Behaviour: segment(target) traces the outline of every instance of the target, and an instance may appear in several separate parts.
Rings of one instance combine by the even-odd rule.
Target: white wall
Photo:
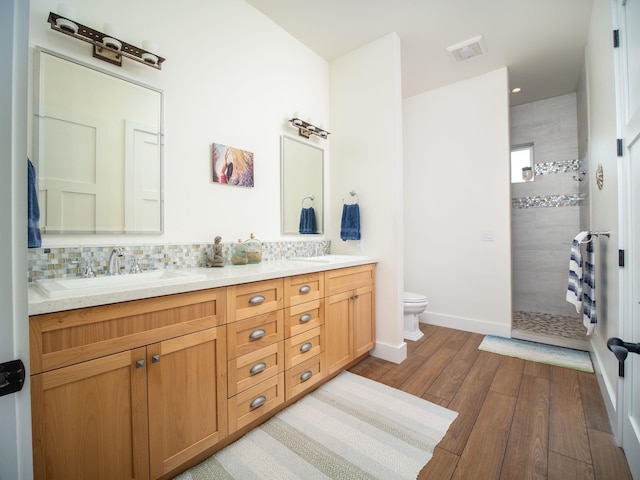
[[[427,295],[429,306],[419,319],[424,322],[472,331],[510,336],[511,312],[509,124],[508,73],[506,67],[493,72],[405,99],[403,106],[404,144],[404,198],[405,290]],[[493,241],[482,241],[483,232],[492,237]]]
[[[46,235],[43,246],[88,244],[212,242],[216,234],[229,242],[247,238],[252,231],[262,240],[280,240],[280,134],[297,135],[286,121],[297,111],[304,118],[311,117],[316,124],[324,123],[329,131],[329,64],[244,1],[230,0],[163,2],[161,8],[154,0],[94,2],[66,0],[66,4],[76,9],[79,22],[100,30],[107,21],[120,26],[122,40],[141,46],[144,39],[154,39],[158,44],[158,54],[166,58],[161,72],[125,58],[121,68],[92,58],[90,45],[53,31],[46,21],[49,12],[57,10],[57,0],[33,0],[31,4],[30,43],[50,49],[165,90],[165,234],[161,236],[88,236],[79,237]],[[215,142],[254,152],[255,170],[255,188],[234,187],[212,183],[210,145]],[[329,142],[317,139],[312,141],[326,150],[325,159],[330,163]]]
[[[398,363],[406,358],[406,345],[403,339],[402,285],[403,281],[402,174],[403,165],[402,142],[402,111],[400,65],[400,40],[396,34],[390,34],[331,62],[331,124],[336,133],[332,135],[332,162],[328,216],[335,220],[329,228],[333,252],[372,255],[379,258],[376,280],[376,346],[372,354]],[[352,203],[351,191],[357,191],[361,213],[361,241],[339,241],[340,220],[343,202]]]
[[[585,62],[587,74],[588,122],[589,139],[590,203],[591,220],[590,225],[591,230],[611,230],[611,238],[599,237],[596,246],[596,286],[598,314],[598,325],[591,341],[598,372],[605,387],[603,393],[610,403],[608,405],[610,412],[614,409],[617,401],[617,362],[606,346],[606,340],[610,337],[620,337],[618,276],[619,270],[617,257],[620,246],[620,237],[618,229],[618,160],[615,153],[616,137],[616,106],[613,50],[611,33],[612,29],[611,11],[612,3],[608,0],[595,0],[585,55]],[[603,164],[604,180],[602,191],[596,187],[595,174],[598,164]],[[613,421],[614,428],[618,422]]]

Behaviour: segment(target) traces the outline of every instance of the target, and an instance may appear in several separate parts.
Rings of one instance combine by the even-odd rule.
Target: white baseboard
[[[601,357],[596,350],[592,346],[591,351],[592,361],[597,379],[601,392],[606,411],[609,419],[614,436],[618,445],[622,446],[621,427],[621,418],[619,418],[617,402],[618,391],[622,390],[619,379],[614,386],[607,380],[606,376],[602,374],[603,368],[603,363]]]
[[[432,313],[424,313],[420,315],[420,322],[449,328],[488,335],[494,335],[509,338],[511,337],[511,324],[500,324],[474,319],[464,318]]]
[[[407,346],[406,342],[396,346],[386,344],[378,342],[377,341],[373,349],[370,353],[370,355],[375,357],[398,364],[402,363],[407,357]]]

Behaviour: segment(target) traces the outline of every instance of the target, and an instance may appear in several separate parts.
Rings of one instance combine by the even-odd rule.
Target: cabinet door
[[[145,348],[140,348],[31,376],[33,427],[34,469],[35,479],[137,479],[149,479],[148,460],[147,401],[146,370],[144,366]],[[136,368],[137,360],[143,363]]]
[[[217,327],[147,346],[148,382],[150,470],[152,480],[170,471],[222,440],[227,434],[227,399],[225,327]]]
[[[353,303],[354,357],[355,359],[371,350],[374,346],[375,338],[375,303],[374,286],[370,285],[356,290],[356,294]]]
[[[325,349],[327,368],[327,373],[331,374],[337,371],[349,363],[353,358],[353,330],[351,326],[352,292],[345,292],[325,298]]]

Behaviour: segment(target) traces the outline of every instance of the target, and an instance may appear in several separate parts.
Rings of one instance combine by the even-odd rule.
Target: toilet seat
[[[404,292],[404,303],[423,303],[427,301],[427,298],[423,295],[411,292]]]

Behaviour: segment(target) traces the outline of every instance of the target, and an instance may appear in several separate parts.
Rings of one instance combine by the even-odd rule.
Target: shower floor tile
[[[578,317],[557,315],[535,312],[526,312],[518,311],[513,313],[512,322],[512,337],[522,339],[536,341],[543,343],[572,348],[585,349],[590,344],[586,335],[586,330],[582,323],[582,319]]]

